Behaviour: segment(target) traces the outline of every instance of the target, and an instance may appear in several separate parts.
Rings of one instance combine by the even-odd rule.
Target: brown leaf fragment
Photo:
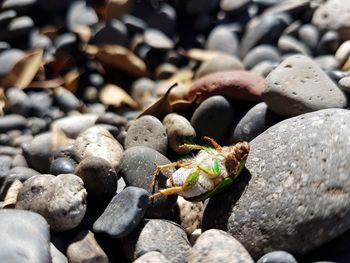
[[[219,51],[209,50],[208,50],[193,48],[194,49],[184,50],[179,50],[179,54],[185,57],[198,61],[202,62],[205,61],[212,59],[215,57],[225,55],[225,53]]]
[[[52,152],[54,152],[57,148],[68,144],[72,144],[74,141],[74,139],[69,138],[62,129],[55,127],[52,130]]]
[[[0,88],[0,116],[4,115],[4,110],[7,104],[7,100],[5,96],[5,93],[3,88]]]
[[[126,91],[119,87],[115,85],[111,84],[106,84],[108,85],[104,86],[100,92],[99,97],[102,103],[108,106],[111,105],[116,107],[120,107],[124,105],[128,105],[132,108],[137,109],[139,106],[137,102],[132,98],[129,95]]]
[[[15,208],[17,200],[17,196],[19,191],[22,187],[23,185],[21,181],[17,179],[12,183],[7,191],[2,207],[3,208]]]

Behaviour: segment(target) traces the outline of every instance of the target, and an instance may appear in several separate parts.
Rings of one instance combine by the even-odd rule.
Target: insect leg
[[[212,171],[204,167],[199,165],[197,166],[199,170],[200,170],[212,177],[216,177],[216,176],[220,175],[220,171],[218,162],[215,158],[212,163]]]
[[[179,147],[184,148],[191,150],[203,150],[207,147],[203,146],[194,144],[184,144]]]
[[[149,199],[152,200],[158,197],[163,196],[172,195],[177,194],[183,191],[183,187],[181,186],[176,186],[178,187],[174,187],[163,189],[156,193],[150,196]]]
[[[205,136],[202,138],[207,141],[212,145],[214,149],[218,150],[221,149],[221,146],[212,138]]]

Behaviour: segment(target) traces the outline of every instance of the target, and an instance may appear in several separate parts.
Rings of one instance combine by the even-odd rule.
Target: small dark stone
[[[61,174],[65,174],[74,173],[75,169],[77,165],[75,161],[73,159],[65,157],[61,157],[56,159],[51,162],[50,171],[51,174],[56,175]]]
[[[9,105],[10,109],[11,112],[25,116],[27,116],[31,108],[31,103],[28,96],[27,95],[23,90],[16,88],[11,88],[6,91],[6,96],[9,102],[10,106]]]
[[[21,130],[27,127],[27,119],[20,115],[16,114],[8,114],[0,117],[0,132],[3,133],[7,132],[11,130]]]
[[[212,30],[208,36],[208,38],[206,44],[206,49],[219,51],[232,55],[236,55],[238,51],[238,48],[239,44],[238,39],[236,35],[230,28],[231,27],[219,25]]]
[[[54,91],[54,97],[61,110],[65,111],[66,112],[74,110],[77,110],[80,106],[80,102],[76,96],[70,91],[64,88],[56,88]]]
[[[105,44],[109,44],[120,45],[124,46],[127,44],[128,40],[128,34],[127,29],[123,22],[120,21],[116,19],[112,19],[109,21],[105,23],[107,24],[100,26],[100,27],[96,32],[92,39],[92,43],[98,45]]]
[[[243,62],[246,68],[249,69],[253,68],[253,67],[262,62],[266,61],[275,62],[279,62],[280,58],[280,54],[278,50],[274,46],[270,45],[259,45],[248,52],[244,58]]]

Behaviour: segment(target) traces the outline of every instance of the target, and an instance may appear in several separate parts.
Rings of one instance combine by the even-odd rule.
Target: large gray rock
[[[251,150],[246,163],[247,171],[241,175],[230,189],[214,197],[210,200],[203,217],[203,229],[216,228],[225,230],[242,243],[256,260],[265,253],[274,250],[284,250],[296,255],[303,254],[336,237],[350,228],[350,182],[349,178],[350,162],[350,132],[348,128],[350,124],[350,111],[341,109],[327,109],[306,114],[280,122],[257,137],[250,143]]]
[[[308,112],[329,108],[344,108],[347,104],[347,100],[345,95],[337,86],[322,70],[314,61],[306,56],[300,55],[293,55],[284,60],[281,64],[268,75],[265,82],[265,89],[263,93],[263,98],[271,110],[280,115],[287,116],[294,116]]]

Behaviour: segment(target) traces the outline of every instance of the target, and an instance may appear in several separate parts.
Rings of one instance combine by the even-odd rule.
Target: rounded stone
[[[127,130],[127,134],[125,140],[125,148],[127,149],[131,147],[138,146],[145,146],[154,149],[163,154],[165,154],[167,150],[168,139],[165,128],[161,122],[155,117],[150,115],[145,115],[136,120],[132,122]]]
[[[174,46],[174,42],[163,33],[159,30],[155,29],[146,29],[144,33],[144,42],[152,48],[159,50],[169,50],[173,48]]]
[[[220,7],[223,11],[231,13],[237,12],[247,7],[248,6],[250,1],[248,0],[221,0],[220,3]]]
[[[71,4],[68,11],[67,10],[66,22],[70,30],[73,30],[77,28],[77,26],[92,26],[98,22],[98,17],[95,11],[92,7],[88,6],[86,2],[84,1],[76,1]]]
[[[346,76],[346,77],[341,78],[338,83],[341,89],[344,91],[349,93],[350,91],[350,76]]]
[[[343,93],[312,59],[302,55],[293,55],[284,60],[281,64],[268,75],[265,81],[266,88],[263,93],[264,100],[272,111],[283,116],[293,116],[312,111],[328,108],[343,108],[347,106],[347,99]]]
[[[153,251],[158,251],[166,257],[172,262],[176,263],[185,262],[186,255],[191,247],[187,238],[186,234],[180,226],[168,220],[152,219],[149,220],[145,220],[128,236],[122,240],[124,249],[129,259],[138,258],[144,254]]]
[[[3,77],[7,75],[11,70],[16,63],[25,56],[25,54],[22,50],[16,49],[8,49],[0,53],[0,66],[1,64],[0,71],[0,76]]]
[[[27,161],[26,160],[22,154],[17,154],[19,155],[15,155],[12,160],[11,167],[28,167]]]
[[[274,252],[270,252],[261,257],[257,262],[258,263],[282,263],[280,262],[287,263],[298,263],[296,259],[289,253],[285,251],[272,251]]]
[[[60,87],[55,89],[54,90],[54,97],[56,102],[60,108],[62,110],[66,112],[76,110],[80,107],[80,103],[78,98],[70,91],[67,89]]]
[[[120,174],[123,178],[127,186],[135,186],[147,190],[151,195],[153,192],[150,186],[152,180],[152,176],[156,169],[157,165],[162,165],[170,163],[168,159],[157,151],[148,147],[140,146],[128,148],[124,153],[120,169]],[[147,211],[147,215],[153,217],[163,217],[167,215],[175,204],[177,198],[176,195],[160,197],[150,202]],[[154,192],[166,188],[166,180],[171,176],[174,171],[174,168],[170,168],[164,170],[160,173],[156,182]]]
[[[302,42],[292,36],[286,35],[284,35],[280,37],[278,41],[278,47],[281,51],[282,52],[287,54],[291,53],[292,54],[298,53],[297,54],[309,55],[311,54],[311,50],[309,49],[307,45],[306,45]]]
[[[241,61],[237,58],[233,56],[227,55],[220,55],[208,60],[203,62],[200,66],[196,72],[195,77],[197,79],[210,74],[212,73],[224,71],[237,70],[243,70],[244,66]]]
[[[34,27],[34,23],[31,17],[27,16],[17,16],[16,18],[12,19],[9,23],[4,29],[0,31],[0,40],[3,41],[12,41],[20,37],[27,36]]]
[[[219,142],[219,143],[223,141],[223,138],[226,134],[232,122],[233,122],[234,112],[233,108],[229,101],[223,96],[213,96],[203,101],[199,106],[194,112],[191,119],[191,126],[195,129],[197,137],[197,141],[203,142],[203,137],[207,136],[214,139]]]
[[[82,133],[78,136],[74,143],[74,156],[79,162],[88,157],[97,157],[102,158],[106,160],[113,166],[117,172],[123,155],[123,149],[119,142],[114,138],[108,130],[102,127],[96,126],[88,129]]]
[[[300,40],[304,43],[310,48],[312,49],[316,48],[317,45],[319,40],[320,34],[318,28],[312,24],[303,24],[298,30],[298,35]]]
[[[46,91],[36,91],[38,92],[34,92],[28,93],[30,102],[32,106],[32,115],[41,118],[48,114],[49,114],[51,108],[53,103],[53,97]]]
[[[30,210],[41,214],[47,221],[53,231],[59,232],[71,229],[79,225],[85,215],[86,209],[86,191],[83,186],[83,182],[80,178],[73,174],[62,174],[57,176],[49,175],[40,175],[31,177],[23,183],[23,186],[18,193],[16,207],[18,209]]]
[[[234,32],[230,29],[230,27],[220,25],[216,27],[209,33],[206,43],[205,48],[209,50],[214,50],[229,54],[230,55],[236,55],[238,51],[238,48],[239,44],[238,39]]]
[[[0,117],[0,131],[1,133],[5,133],[11,130],[21,130],[27,127],[27,119],[22,116],[23,115],[13,114],[8,114]]]
[[[31,108],[31,104],[27,95],[23,90],[16,88],[9,88],[6,92],[6,96],[10,105],[9,106],[11,112],[19,114],[25,116],[27,116]]]
[[[321,69],[327,72],[334,70],[336,70],[339,68],[339,64],[335,57],[332,55],[323,55],[316,57],[314,60],[319,66]]]
[[[157,251],[152,251],[147,253],[146,253],[141,256],[134,261],[134,263],[168,263],[170,262],[164,255]]]
[[[127,29],[123,22],[119,20],[115,19],[111,19],[104,25],[100,26],[97,30],[95,34],[92,38],[92,43],[96,45],[104,45],[108,44],[113,45],[120,45],[124,46],[127,44],[128,40],[128,34]]]
[[[350,152],[350,130],[345,128],[350,124],[350,111],[342,109],[327,109],[305,114],[285,120],[273,126],[250,142],[251,149],[246,162],[246,171],[237,178],[231,189],[211,198],[204,212],[202,225],[203,229],[219,228],[226,231],[239,240],[256,260],[265,253],[277,250],[284,250],[296,256],[304,254],[329,241],[340,235],[349,229],[350,215],[349,183],[348,176]],[[311,238],[305,238],[306,231]]]
[[[204,206],[202,202],[196,202],[196,203],[188,201],[181,196],[179,196],[177,200],[177,204],[179,211],[180,224],[184,229],[187,234],[187,235],[191,235],[195,230],[199,228],[201,224],[201,220]]]
[[[270,45],[259,45],[248,52],[244,58],[243,62],[246,68],[249,69],[253,68],[253,67],[262,62],[266,61],[275,62],[279,62],[280,58],[280,54],[278,50],[274,46]]]
[[[184,117],[176,113],[172,113],[165,116],[163,120],[163,124],[166,130],[169,146],[171,150],[178,154],[186,154],[191,150],[181,147],[184,144],[195,144],[196,140],[196,133],[190,122]]]
[[[88,157],[82,160],[76,168],[75,173],[78,176],[83,180],[85,189],[86,189],[89,197],[90,198],[97,200],[101,199],[105,200],[109,200],[115,195],[117,188],[117,177],[115,169],[112,166],[107,160],[94,156],[92,157]]]
[[[77,165],[75,161],[73,159],[65,157],[61,157],[56,159],[51,162],[50,171],[50,173],[54,175],[63,174],[74,173],[75,169]]]
[[[194,245],[188,252],[187,261],[188,263],[201,262],[211,262],[234,263],[253,263],[253,260],[247,251],[239,241],[234,238],[229,234],[221,230],[213,229],[206,231],[199,236]]]
[[[334,54],[336,51],[339,45],[340,41],[338,32],[337,32],[333,30],[330,30],[323,34],[323,35],[320,39],[317,46],[316,51],[318,55],[329,54]]]
[[[113,238],[121,238],[126,236],[133,231],[142,220],[147,208],[149,195],[147,191],[141,188],[131,186],[126,188],[118,194],[114,196],[101,216],[97,219],[93,225],[93,231],[96,233],[104,233],[108,235]]]

